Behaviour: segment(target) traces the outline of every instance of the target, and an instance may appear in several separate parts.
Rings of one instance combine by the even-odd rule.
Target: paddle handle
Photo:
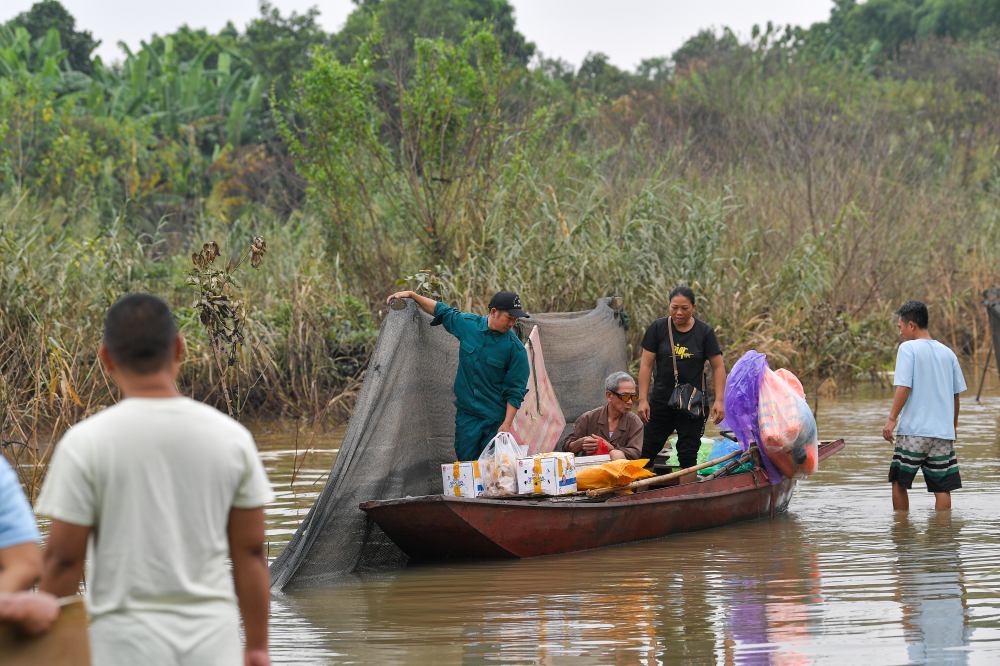
[[[595,498],[629,489],[635,491],[660,482],[676,478],[725,462],[743,454],[739,449],[724,457],[698,465],[668,474],[644,479],[634,482],[626,486],[621,486],[586,490],[588,498]]]

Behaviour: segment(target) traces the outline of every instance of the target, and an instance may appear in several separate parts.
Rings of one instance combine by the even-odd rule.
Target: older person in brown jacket
[[[639,417],[631,412],[631,408],[638,396],[634,379],[627,372],[618,372],[609,376],[605,383],[607,404],[582,415],[575,421],[574,432],[566,437],[562,444],[562,450],[579,455],[593,455],[599,447],[598,438],[603,439],[610,449],[611,460],[626,459],[634,460],[640,458],[643,442],[643,425]]]

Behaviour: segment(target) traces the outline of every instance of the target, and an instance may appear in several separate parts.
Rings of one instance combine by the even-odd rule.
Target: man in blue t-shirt
[[[936,510],[951,510],[950,492],[961,488],[959,469],[954,448],[960,404],[959,394],[967,389],[957,357],[949,348],[932,339],[928,331],[929,315],[926,305],[919,301],[909,301],[900,307],[895,314],[901,336],[904,340],[897,353],[894,383],[896,390],[888,421],[883,429],[883,438],[896,445],[888,477],[892,485],[893,509],[908,510],[909,506],[907,493],[918,469],[922,469],[928,491],[936,494]]]
[[[36,583],[41,571],[41,557],[38,544],[40,537],[33,512],[14,471],[4,459],[0,456],[0,592],[12,592],[29,589]]]
[[[59,613],[59,606],[54,596],[44,593],[34,593],[26,592],[38,579],[41,569],[41,557],[38,544],[39,534],[34,515],[14,471],[0,455],[0,624],[13,624],[29,634],[39,634],[49,629]]]

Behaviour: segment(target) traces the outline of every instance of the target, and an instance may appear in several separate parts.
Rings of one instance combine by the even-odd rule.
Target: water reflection
[[[718,601],[721,615],[726,617],[725,663],[753,665],[770,664],[809,664],[808,658],[792,649],[782,651],[780,646],[810,643],[809,613],[821,600],[820,573],[817,554],[805,544],[790,550],[792,542],[781,537],[785,529],[794,527],[794,519],[782,520],[773,532],[774,524],[760,524],[760,536],[751,552],[733,552],[729,558],[741,574],[731,577],[723,576]]]
[[[998,477],[997,396],[963,406],[958,452],[965,488],[956,494],[951,515],[933,512],[933,495],[913,490],[910,514],[893,514],[886,475],[893,450],[879,435],[889,404],[888,398],[843,400],[820,407],[820,433],[845,436],[850,447],[827,461],[818,473],[800,485],[787,515],[627,546],[534,560],[417,566],[378,575],[357,576],[335,587],[275,597],[272,624],[273,659],[280,664],[650,664],[981,664],[1000,659],[1000,574],[990,572],[1000,566],[994,542],[1000,520],[995,509]],[[261,444],[269,470],[278,487],[281,502],[268,509],[272,558],[319,493],[338,444],[332,438],[293,464],[288,440],[277,436]],[[289,482],[294,467],[299,467],[294,485]]]
[[[949,512],[936,512],[926,519],[915,519],[902,511],[894,516],[892,539],[896,552],[895,566],[897,581],[896,599],[902,610],[901,622],[909,660],[913,663],[932,663],[953,666],[968,665],[968,654],[962,648],[967,645],[970,632],[966,623],[967,611],[957,536],[961,529],[962,521],[954,519]]]

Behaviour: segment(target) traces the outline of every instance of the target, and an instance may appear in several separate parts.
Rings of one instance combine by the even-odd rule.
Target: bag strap
[[[703,383],[702,394],[703,415],[707,420],[707,413],[708,407],[707,396],[706,387],[707,389],[706,381],[707,383],[706,375],[704,369],[704,363],[703,361],[702,374]],[[704,434],[704,425],[703,427],[702,437]]]
[[[679,376],[676,357],[676,351],[673,334],[672,335],[673,327],[672,318],[668,318],[668,331],[671,348],[675,383],[675,387],[679,385]]]

